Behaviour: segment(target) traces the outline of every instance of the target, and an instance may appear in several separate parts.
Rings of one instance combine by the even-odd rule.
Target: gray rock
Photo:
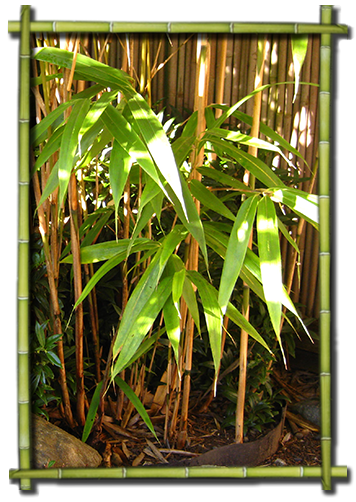
[[[60,428],[52,424],[43,418],[33,414],[32,417],[32,439],[33,453],[32,460],[33,468],[41,469],[49,466],[50,461],[55,463],[50,467],[57,468],[66,468],[70,467],[77,468],[91,467],[94,468],[100,465],[102,461],[101,455],[94,449]]]
[[[320,404],[318,400],[306,400],[295,404],[290,408],[293,413],[297,413],[307,420],[315,425],[320,426]]]

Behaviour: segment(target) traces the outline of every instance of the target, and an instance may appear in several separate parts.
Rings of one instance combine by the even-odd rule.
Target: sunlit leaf
[[[280,336],[281,314],[281,302],[283,291],[282,272],[278,225],[274,204],[269,197],[265,196],[260,200],[257,210],[257,224],[258,246],[260,261],[261,276],[265,298],[273,327],[280,345],[283,356],[284,354]]]
[[[174,355],[179,373],[180,373],[179,368],[180,367],[179,360],[179,347],[181,334],[180,323],[180,317],[171,295],[169,295],[165,304],[163,308],[163,313],[168,339],[170,340],[173,350]]]
[[[223,313],[225,313],[230,298],[244,261],[246,252],[250,239],[256,212],[259,196],[254,196],[246,199],[240,207],[235,220],[230,236],[227,248],[220,281],[219,294],[219,303]]]
[[[114,140],[110,158],[109,171],[110,182],[115,209],[115,228],[116,238],[118,235],[118,217],[117,219],[119,203],[121,198],[128,178],[132,163],[130,155],[123,149],[117,140]]]

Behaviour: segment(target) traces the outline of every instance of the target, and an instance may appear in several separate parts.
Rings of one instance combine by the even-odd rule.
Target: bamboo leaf
[[[244,184],[231,176],[212,168],[204,167],[200,167],[202,168],[198,168],[198,171],[205,176],[209,177],[215,180],[224,185],[241,190],[242,193],[247,193],[251,190]]]
[[[300,75],[302,66],[306,56],[308,45],[308,35],[291,35],[291,41],[292,53],[294,69],[295,77],[295,90],[293,100],[294,104],[298,91],[299,87]]]
[[[117,338],[114,345],[114,360],[117,359],[112,369],[112,373],[111,378],[114,379],[127,365],[137,351],[161,310],[162,310],[171,292],[171,277],[163,278],[155,289],[147,295],[147,299],[143,305],[138,302],[136,303],[138,314],[134,316],[135,318],[133,322],[127,322],[127,315],[125,319],[124,318],[127,308],[131,311],[129,304],[130,300],[127,305],[119,329]],[[140,296],[141,300],[144,296]]]
[[[201,276],[201,274],[195,271],[187,271],[187,275],[192,282],[197,286],[202,303],[209,336],[210,346],[212,353],[215,371],[214,386],[216,385],[217,378],[220,365],[221,355],[222,325],[222,313],[217,298],[217,292],[213,286]]]
[[[90,106],[90,101],[87,99],[76,101],[67,122],[62,138],[59,158],[58,162],[59,166],[58,171],[59,188],[58,205],[60,207],[64,199],[67,189],[74,162],[75,155],[77,150],[78,144],[80,144],[80,134],[79,136],[80,129]]]
[[[90,110],[87,114],[81,128],[80,133],[82,137],[93,125],[97,123],[102,114],[105,110],[110,104],[117,95],[119,91],[117,90],[115,91],[107,92],[103,92],[99,99],[94,102]]]
[[[57,161],[56,163],[53,167],[49,176],[47,182],[43,191],[38,205],[36,209],[42,205],[45,200],[49,197],[58,186],[59,184],[58,172],[59,164]]]
[[[133,162],[137,162],[156,183],[160,186],[162,186],[154,163],[144,143],[135,132],[129,123],[122,114],[121,112],[112,106],[108,106],[103,113],[101,117],[102,122],[121,147],[127,154],[131,156]]]
[[[151,431],[155,438],[159,441],[156,434],[150,418],[143,405],[139,399],[127,383],[122,379],[118,376],[115,377],[115,382],[125,394],[132,403],[140,415],[147,427]]]
[[[174,230],[165,238],[160,249],[156,254],[142,276],[130,297],[127,304],[121,320],[117,337],[114,345],[113,354],[114,360],[122,348],[133,331],[140,329],[140,322],[142,322],[141,312],[146,310],[151,297],[155,292],[160,278],[164,270],[168,260],[177,246],[186,235],[186,231],[180,226],[176,226]],[[152,309],[156,306],[151,305]],[[150,315],[148,311],[147,315]]]
[[[206,208],[210,209],[223,216],[233,221],[235,220],[235,216],[224,204],[219,198],[215,196],[213,192],[209,191],[200,181],[193,179],[190,183],[191,193],[192,191],[193,196],[197,198]]]
[[[284,188],[273,190],[273,195],[271,199],[286,205],[296,213],[314,226],[319,231],[319,216],[318,199],[316,195],[310,194],[296,189]]]
[[[266,195],[259,201],[257,212],[257,225],[258,245],[260,261],[261,276],[265,298],[273,327],[280,345],[281,350],[284,358],[284,353],[280,336],[281,310],[281,300],[283,292],[282,273],[278,225],[274,204]]]
[[[81,247],[81,264],[90,263],[94,263],[110,259],[120,254],[124,253],[126,254],[131,242],[131,239],[122,239],[119,241],[107,241],[100,243]],[[132,251],[135,252],[151,249],[159,249],[159,244],[149,239],[141,238],[136,240],[135,246],[132,246]],[[73,258],[71,254],[61,261],[61,263],[73,263]]]
[[[131,167],[131,156],[123,149],[118,141],[114,139],[109,166],[109,175],[115,209],[115,228],[116,238],[118,238],[118,223],[117,218],[119,205]]]
[[[179,378],[181,377],[179,367],[179,347],[181,334],[180,325],[180,316],[175,304],[173,302],[172,295],[169,295],[165,304],[163,308],[163,314],[168,338],[170,341],[173,349],[174,355],[176,361],[179,374]]]
[[[126,73],[118,69],[110,67],[91,58],[78,53],[76,57],[75,74],[75,78],[82,80],[86,80],[96,82],[106,87],[117,88],[129,96],[135,92],[131,84],[132,80]],[[56,65],[61,68],[72,68],[74,53],[62,49],[50,47],[32,49],[32,57],[35,59],[48,62]]]
[[[210,141],[213,146],[217,145],[220,148],[229,156],[238,162],[243,167],[250,172],[264,184],[268,187],[285,186],[280,180],[278,176],[261,160],[238,148],[224,140],[219,138],[211,138]]]
[[[222,271],[219,290],[219,304],[222,310],[223,314],[225,314],[227,306],[244,261],[254,223],[259,196],[253,196],[245,200],[241,206],[237,214],[230,236],[226,252],[225,259]]]
[[[181,181],[174,155],[166,134],[162,126],[157,117],[153,112],[143,97],[136,93],[127,103],[143,139],[156,165],[164,178],[170,186],[173,191],[180,202],[183,210],[188,218],[182,191]]]
[[[81,440],[85,443],[89,436],[96,416],[97,411],[100,401],[100,397],[101,389],[104,381],[100,381],[97,385],[92,398],[86,419],[83,431]]]

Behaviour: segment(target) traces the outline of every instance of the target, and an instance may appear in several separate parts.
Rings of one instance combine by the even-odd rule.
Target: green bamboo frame
[[[331,411],[330,334],[330,189],[329,184],[330,156],[331,72],[331,42],[333,34],[348,34],[348,26],[332,24],[332,6],[321,6],[321,24],[268,23],[176,23],[64,22],[30,22],[30,5],[21,7],[21,20],[8,22],[9,33],[20,32],[20,90],[19,113],[19,194],[18,253],[18,389],[19,469],[10,469],[9,479],[20,479],[20,490],[31,490],[31,479],[89,479],[165,478],[321,478],[323,490],[332,490],[332,478],[347,478],[347,466],[331,466]],[[60,469],[31,469],[30,446],[29,334],[29,308],[28,304],[29,290],[29,193],[30,173],[29,150],[29,128],[30,112],[29,105],[30,71],[30,33],[35,31],[60,32],[109,32],[113,33],[132,32],[197,33],[234,33],[321,34],[319,114],[320,119],[319,164],[320,232],[320,378],[321,400],[321,438],[322,466],[256,467],[144,467],[81,469],[66,468]]]

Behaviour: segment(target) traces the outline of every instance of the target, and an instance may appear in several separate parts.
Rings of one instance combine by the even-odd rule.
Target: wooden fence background
[[[108,34],[86,36],[80,35],[79,45],[80,51],[114,67],[123,69],[132,75],[137,82],[137,87],[148,85],[151,102],[155,110],[166,109],[167,113],[180,113],[183,119],[193,112],[196,71],[197,34],[132,34],[126,35]],[[312,170],[317,166],[318,150],[318,86],[301,85],[293,104],[294,84],[283,84],[263,90],[261,120],[291,143],[304,157],[308,165],[289,154],[289,158],[298,169],[300,178],[310,178]],[[238,35],[210,34],[209,38],[210,54],[208,104],[217,103],[232,105],[253,91],[257,57],[258,35]],[[310,224],[306,223],[300,236],[299,246],[301,253],[299,265],[293,279],[291,297],[305,316],[319,318],[318,260],[319,242],[318,233]],[[295,80],[290,35],[266,35],[267,47],[263,84],[275,84],[279,82],[291,82]],[[301,71],[300,82],[319,84],[319,58],[320,36],[309,36],[308,51]],[[285,283],[289,264],[292,258],[292,248],[282,235],[282,253]],[[269,165],[283,169],[292,177],[293,171],[283,159],[270,157]],[[308,179],[298,186],[302,189],[317,194],[317,184]],[[253,99],[241,105],[240,111],[252,115]],[[70,51],[74,46],[77,35],[67,36],[67,47]],[[230,126],[239,126],[244,133],[244,124],[239,124],[233,116],[230,120]],[[295,238],[297,232],[297,225],[292,225],[289,230]]]

